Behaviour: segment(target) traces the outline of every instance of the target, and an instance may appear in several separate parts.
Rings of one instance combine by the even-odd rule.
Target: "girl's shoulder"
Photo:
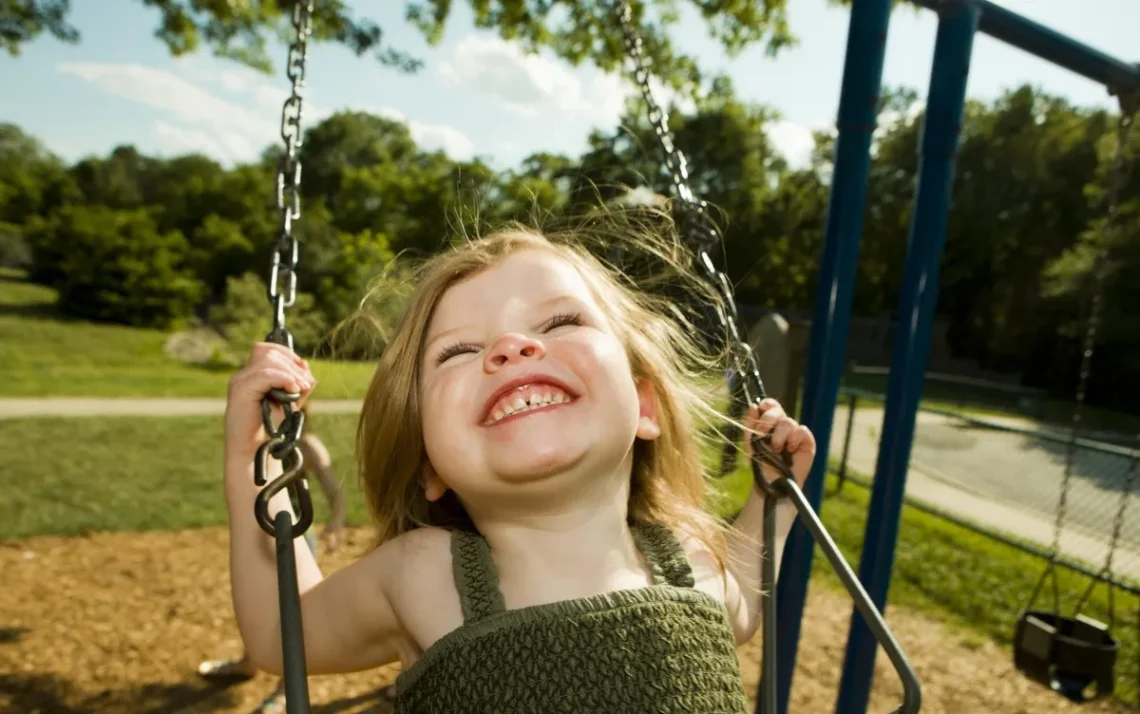
[[[726,602],[727,586],[725,567],[714,546],[706,541],[704,537],[689,529],[682,527],[669,529],[679,544],[692,571],[695,588],[705,592],[722,602]]]
[[[405,532],[380,547],[389,550],[388,564],[398,566],[392,573],[397,582],[407,584],[445,579],[448,583],[452,582],[451,541],[451,531],[442,528],[427,526]]]
[[[463,620],[459,596],[455,586],[451,554],[451,532],[445,529],[433,527],[422,527],[402,534],[380,547],[390,551],[391,556],[384,576],[387,595],[406,635],[411,651],[403,654],[404,665],[408,665],[439,638],[460,626]]]

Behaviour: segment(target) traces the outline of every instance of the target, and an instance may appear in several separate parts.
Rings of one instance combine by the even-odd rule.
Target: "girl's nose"
[[[545,350],[543,342],[519,333],[504,333],[494,343],[486,355],[484,362],[486,372],[493,372],[507,365],[516,364],[525,360],[538,360],[544,356]]]

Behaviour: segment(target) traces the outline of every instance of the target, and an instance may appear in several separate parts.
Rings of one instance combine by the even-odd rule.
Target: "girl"
[[[511,230],[465,244],[430,260],[417,278],[417,291],[379,363],[363,405],[357,444],[366,498],[378,527],[378,546],[359,561],[323,579],[307,548],[296,549],[307,665],[311,674],[361,670],[400,660],[396,712],[693,712],[742,714],[747,709],[734,646],[752,638],[759,624],[760,539],[763,501],[755,491],[731,530],[723,528],[703,508],[705,489],[693,419],[710,416],[690,334],[651,295],[636,292],[571,238]],[[259,344],[230,385],[227,410],[225,483],[230,516],[233,596],[240,630],[258,667],[280,673],[282,660],[273,544],[254,521],[253,456],[262,438],[259,400],[272,387],[311,393],[316,383],[303,360],[277,345]],[[772,448],[791,452],[797,480],[804,481],[815,451],[814,437],[770,400],[750,408],[747,428],[771,435]],[[780,506],[781,539],[792,525],[794,508]],[[274,508],[289,509],[284,493]]]

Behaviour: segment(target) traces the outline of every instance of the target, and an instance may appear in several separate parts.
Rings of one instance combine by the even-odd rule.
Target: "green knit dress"
[[[694,579],[683,549],[668,529],[658,526],[633,526],[635,541],[653,570],[653,586],[507,611],[488,544],[480,535],[466,531],[452,532],[451,549],[455,581],[462,605],[464,624],[429,647],[422,658],[397,678],[396,714],[745,714],[748,710],[740,676],[733,631],[723,603],[693,587]]]

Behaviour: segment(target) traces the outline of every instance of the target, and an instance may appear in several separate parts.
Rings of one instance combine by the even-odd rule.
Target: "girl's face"
[[[550,252],[536,250],[522,252],[449,288],[436,307],[428,328],[421,366],[420,396],[425,446],[430,464],[423,478],[428,499],[437,499],[450,487],[468,504],[566,473],[589,474],[611,473],[630,455],[635,437],[654,438],[657,434],[651,389],[637,389],[623,345],[577,269]]]

